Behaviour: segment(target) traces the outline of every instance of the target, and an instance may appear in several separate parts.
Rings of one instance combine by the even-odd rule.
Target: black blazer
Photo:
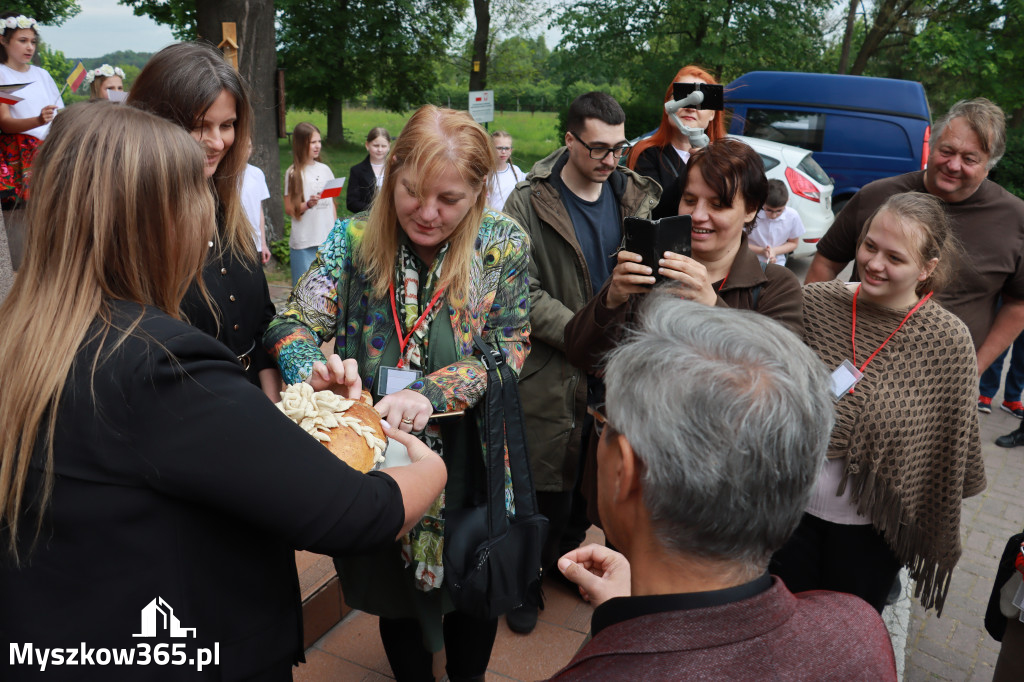
[[[393,541],[405,515],[398,485],[385,474],[360,475],[291,422],[247,380],[232,354],[213,338],[156,310],[115,301],[115,321],[123,326],[143,312],[140,328],[108,357],[116,332],[102,345],[103,359],[91,383],[89,366],[101,342],[89,341],[78,354],[60,403],[54,447],[54,487],[37,546],[29,551],[39,514],[34,502],[41,482],[42,456],[38,448],[27,489],[19,536],[23,564],[19,567],[0,549],[0,642],[32,643],[36,647],[132,647],[161,640],[132,638],[142,631],[142,610],[158,597],[168,603],[182,628],[195,628],[195,636],[167,641],[185,644],[188,657],[196,656],[195,647],[219,647],[220,664],[197,673],[194,666],[88,667],[48,666],[44,677],[86,679],[243,679],[280,662],[302,660],[301,609],[293,548],[338,555],[372,549]],[[39,676],[38,667],[5,664],[3,679]]]
[[[670,144],[663,147],[649,147],[643,151],[637,160],[635,171],[640,174],[653,179],[660,185],[663,191],[659,203],[652,211],[652,218],[657,219],[668,216],[678,215],[678,208],[682,195],[682,183],[685,179],[686,171],[686,166],[682,159]]]
[[[370,158],[368,154],[363,161],[351,168],[347,182],[346,205],[349,211],[353,213],[358,213],[368,209],[377,191],[376,176],[370,164]]]

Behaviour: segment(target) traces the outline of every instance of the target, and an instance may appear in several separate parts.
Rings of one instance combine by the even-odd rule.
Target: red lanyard
[[[909,311],[897,327],[867,359],[859,369],[862,373],[871,361],[885,346],[902,327],[911,316],[931,297],[933,292],[929,292]],[[852,312],[852,326],[851,341],[853,352],[853,362],[855,366],[857,362],[856,357],[856,343],[855,338],[856,334],[857,302],[861,285],[859,283],[853,299]]]
[[[389,296],[400,347],[400,356],[396,366],[401,369],[404,364],[404,350],[412,336],[430,314],[437,302],[444,292],[444,287],[440,288],[435,294],[422,314],[418,318],[409,332],[404,338],[402,335],[402,327],[399,318],[395,300],[396,296],[394,282],[389,283]]]
[[[716,293],[720,295],[720,294],[726,283],[730,272],[727,272],[725,277],[723,279]]]

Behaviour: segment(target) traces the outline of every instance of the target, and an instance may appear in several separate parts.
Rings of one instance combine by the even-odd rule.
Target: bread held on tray
[[[382,428],[380,416],[372,406],[372,400],[369,393],[364,391],[359,401],[346,399],[330,391],[315,391],[309,384],[300,383],[289,386],[282,394],[282,401],[276,404],[282,412],[327,447],[331,452],[354,468],[364,473],[370,471],[378,463],[383,462],[387,440]]]

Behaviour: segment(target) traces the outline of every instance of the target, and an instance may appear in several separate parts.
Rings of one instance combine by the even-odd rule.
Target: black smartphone
[[[702,91],[704,98],[703,102],[699,105],[691,107],[695,109],[714,110],[722,110],[724,107],[724,86],[719,84],[715,85],[702,83],[673,83],[673,100],[677,101],[683,99],[696,90]]]
[[[623,249],[641,255],[642,263],[652,269],[653,275],[659,283],[666,278],[658,273],[658,262],[663,256],[664,252],[669,251],[691,257],[691,238],[692,220],[691,215],[667,216],[657,220],[651,220],[634,217],[626,217],[623,222]]]

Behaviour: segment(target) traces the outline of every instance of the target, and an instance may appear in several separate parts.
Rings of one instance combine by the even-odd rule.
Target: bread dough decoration
[[[380,416],[372,406],[372,397],[365,390],[358,401],[344,398],[328,390],[316,392],[308,383],[298,383],[287,387],[277,407],[288,417],[352,467],[365,473],[384,460],[384,451],[387,446],[387,440],[382,428]]]

